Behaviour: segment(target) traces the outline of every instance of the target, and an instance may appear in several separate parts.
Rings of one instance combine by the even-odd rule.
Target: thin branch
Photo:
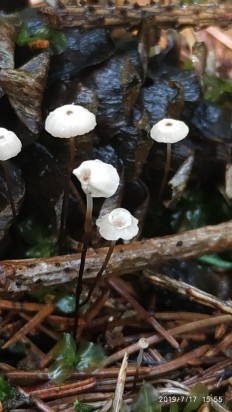
[[[173,291],[176,293],[187,296],[187,297],[196,302],[203,305],[232,315],[232,300],[224,301],[220,300],[215,296],[208,293],[188,284],[182,281],[176,280],[165,275],[158,273],[154,274],[152,271],[148,270],[145,273],[145,277],[148,279],[154,284]]]
[[[138,241],[125,245],[116,245],[110,261],[103,275],[104,278],[110,275],[118,276],[129,273],[134,273],[154,265],[158,266],[177,259],[189,259],[196,258],[203,254],[220,252],[232,249],[232,220],[215,226],[209,226],[184,232],[180,234],[171,235]],[[44,287],[53,286],[66,283],[75,282],[77,275],[80,262],[80,254],[75,254],[71,255],[59,256],[45,259],[11,260],[5,260],[0,263],[0,292],[29,292],[33,290],[37,284],[43,284]],[[105,258],[108,248],[103,248],[96,250],[89,250],[87,254],[84,279],[91,279],[95,278]]]
[[[91,6],[87,5],[81,5],[74,7],[68,7],[57,10],[47,7],[40,10],[47,18],[53,26],[58,28],[67,27],[71,27],[94,28],[98,26],[107,27],[124,26],[128,27],[137,25],[145,18],[149,18],[150,25],[156,27],[175,28],[179,29],[188,26],[195,26],[199,29],[208,26],[212,26],[229,27],[232,23],[232,6],[228,4],[212,4],[212,2],[201,4],[188,4],[187,7],[180,4],[167,4],[169,5],[155,4],[143,5],[123,4],[121,7],[104,4],[104,6],[91,4]]]

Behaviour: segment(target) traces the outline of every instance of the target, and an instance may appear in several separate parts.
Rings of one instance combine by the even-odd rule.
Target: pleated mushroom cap
[[[89,132],[95,128],[96,124],[96,118],[94,114],[87,109],[79,105],[68,104],[60,107],[49,113],[46,119],[45,124],[45,130],[49,133],[54,137],[65,138],[69,138],[85,134]]]
[[[9,159],[18,155],[22,148],[22,144],[21,142],[15,133],[4,128],[0,128],[0,159],[1,161],[5,161]]]
[[[131,239],[137,235],[139,230],[138,225],[138,219],[131,215],[131,214],[127,209],[121,208],[117,208],[100,218],[97,219],[96,224],[98,226],[100,235],[105,239],[111,241],[115,241],[119,239],[127,240]]]
[[[182,121],[177,120],[173,119],[165,118],[160,121],[153,126],[150,132],[150,135],[152,139],[160,143],[175,143],[180,141],[185,138],[188,134],[189,133],[189,129],[187,125]]]

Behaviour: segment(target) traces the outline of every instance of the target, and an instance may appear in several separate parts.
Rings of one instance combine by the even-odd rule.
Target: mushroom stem
[[[90,299],[98,283],[100,283],[103,274],[107,266],[111,256],[113,252],[116,241],[111,241],[107,254],[101,268],[100,269],[97,274],[93,284],[92,285],[85,300],[81,303],[80,307],[84,306]]]
[[[164,172],[161,183],[158,195],[158,199],[161,200],[162,198],[164,189],[167,181],[168,175],[170,169],[171,157],[171,143],[167,143],[166,162],[165,160]]]
[[[63,198],[61,214],[60,226],[59,237],[59,247],[61,253],[64,234],[66,224],[67,216],[68,201],[69,193],[69,186],[72,172],[73,168],[75,152],[75,137],[70,137],[69,142],[69,152],[70,152],[69,156],[69,160],[67,168],[67,173],[65,181]]]
[[[135,389],[138,380],[139,370],[140,367],[142,363],[144,351],[144,349],[148,348],[149,344],[148,340],[145,338],[141,338],[138,343],[140,350],[139,348],[139,352],[136,363],[136,369],[134,377],[134,383],[133,385]]]
[[[16,209],[14,201],[13,194],[11,188],[11,180],[10,178],[8,165],[7,160],[6,161],[2,161],[2,164],[5,177],[6,181],[8,196],[8,197],[11,207],[13,218],[14,222],[16,219],[16,215],[17,217],[16,210]]]
[[[86,210],[85,225],[84,223],[85,233],[83,243],[82,251],[81,254],[81,258],[78,276],[76,288],[76,302],[75,315],[73,331],[73,337],[76,341],[77,338],[79,318],[80,316],[80,308],[82,305],[80,304],[80,300],[83,287],[83,279],[85,264],[86,256],[91,236],[92,226],[92,217],[93,203],[93,199],[91,195],[90,194],[86,194],[87,203]]]

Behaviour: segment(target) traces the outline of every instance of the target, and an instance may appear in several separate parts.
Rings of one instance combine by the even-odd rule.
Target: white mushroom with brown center
[[[154,125],[151,129],[150,134],[151,138],[157,142],[162,143],[167,143],[167,152],[164,173],[160,187],[158,198],[161,199],[168,175],[170,167],[171,157],[171,144],[176,143],[184,139],[189,133],[189,129],[187,125],[182,121],[174,119],[168,118],[164,118]]]
[[[22,148],[22,144],[21,142],[15,133],[4,128],[0,128],[0,159],[1,161],[5,161],[9,159],[18,155]]]
[[[61,250],[61,248],[66,221],[67,208],[69,191],[69,184],[74,164],[75,150],[75,137],[83,135],[93,130],[96,125],[96,118],[94,114],[87,109],[79,105],[69,104],[62,106],[49,113],[45,121],[45,130],[54,137],[70,139],[69,142],[69,151],[70,149],[69,161],[67,167],[67,172],[66,181],[64,187],[64,191],[62,209],[61,213],[59,241]]]
[[[45,124],[45,130],[49,133],[54,137],[65,138],[69,138],[85,134],[89,132],[95,128],[96,124],[96,118],[94,114],[87,109],[79,105],[69,104],[60,107],[49,113],[46,119]]]
[[[97,218],[96,225],[98,226],[100,235],[106,240],[115,241],[119,239],[127,240],[131,239],[137,235],[139,230],[138,225],[138,219],[131,215],[131,214],[127,209],[121,208],[116,208],[114,210],[98,219]]]
[[[82,189],[86,194],[92,197],[103,197],[107,198],[112,196],[116,191],[118,187],[119,183],[119,176],[116,169],[110,164],[102,162],[101,160],[96,159],[94,160],[89,160],[85,161],[77,168],[73,170],[73,174],[77,177],[81,184]]]
[[[160,143],[168,143],[172,144],[182,140],[183,139],[188,135],[189,131],[189,129],[187,125],[182,121],[177,120],[173,119],[166,118],[161,120],[153,126],[150,132],[150,135],[152,139]]]

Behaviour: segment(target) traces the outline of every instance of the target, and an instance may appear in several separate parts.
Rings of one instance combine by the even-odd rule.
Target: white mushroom
[[[154,125],[151,130],[150,133],[151,138],[157,142],[162,143],[167,143],[167,152],[164,173],[160,187],[158,196],[158,200],[162,198],[163,191],[167,180],[168,174],[170,168],[171,156],[171,144],[178,142],[185,138],[189,134],[189,129],[187,125],[182,121],[177,120],[169,118],[164,118]]]
[[[22,144],[21,142],[15,133],[4,128],[0,128],[0,159],[1,161],[5,161],[9,159],[18,155],[22,148]]]
[[[73,170],[73,174],[77,177],[81,184],[83,190],[88,196],[88,194],[92,197],[103,197],[107,198],[112,196],[116,191],[118,187],[119,183],[119,176],[116,169],[112,165],[108,164],[96,159],[97,160],[91,160],[85,161],[77,168]]]
[[[91,160],[85,161],[77,168],[73,170],[73,174],[78,178],[81,184],[82,188],[86,195],[87,204],[85,222],[85,236],[81,256],[81,261],[79,269],[76,291],[76,313],[73,334],[75,338],[77,334],[78,325],[80,302],[80,298],[82,290],[82,282],[84,271],[86,253],[91,235],[92,225],[92,220],[93,198],[96,197],[103,197],[107,198],[113,195],[117,190],[119,183],[119,176],[116,169],[111,165],[96,159],[97,160]],[[115,244],[112,244],[109,249],[105,261],[102,266],[97,275],[95,281],[90,290],[85,303],[89,300],[96,285],[99,282],[112,253]]]
[[[96,225],[98,226],[100,235],[106,240],[115,241],[119,239],[129,240],[136,236],[139,230],[138,225],[138,219],[132,216],[130,212],[126,209],[122,208],[116,208],[111,212],[96,220]]]
[[[154,125],[151,130],[150,133],[151,138],[156,141],[162,143],[168,143],[172,144],[182,140],[183,139],[188,135],[189,131],[189,129],[187,125],[182,121],[177,120],[173,119],[165,118]]]
[[[85,134],[89,132],[95,128],[96,124],[96,118],[94,114],[87,109],[79,105],[69,104],[60,107],[49,113],[46,119],[45,124],[45,130],[53,136],[61,138],[68,138],[77,136]]]
[[[22,144],[21,142],[14,132],[8,130],[4,128],[0,128],[0,161],[2,161],[2,164],[5,176],[7,186],[9,202],[10,202],[13,218],[15,221],[16,217],[16,210],[12,192],[11,187],[10,177],[9,174],[7,160],[8,160],[18,155],[22,148]]]
[[[69,184],[73,168],[75,153],[75,137],[86,134],[95,128],[96,124],[96,119],[95,115],[85,108],[79,105],[69,104],[60,107],[49,113],[45,122],[45,130],[54,137],[70,139],[69,142],[69,151],[70,149],[69,161],[67,167],[67,175],[65,183],[61,215],[59,240],[60,248],[60,253],[62,248],[62,243],[66,221],[69,190]]]

